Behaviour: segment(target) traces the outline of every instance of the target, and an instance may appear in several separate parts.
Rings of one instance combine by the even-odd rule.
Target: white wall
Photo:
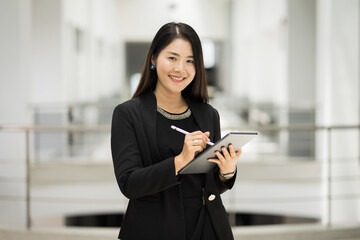
[[[195,1],[189,0],[180,1],[164,0],[145,1],[137,0],[132,1],[120,0],[120,14],[119,30],[120,28],[122,38],[126,40],[142,40],[151,41],[158,29],[164,24],[171,21],[187,23],[195,29],[201,38],[210,38],[223,40],[227,33],[227,1],[207,0],[199,0]]]
[[[317,111],[317,125],[345,125],[358,124],[360,119],[359,104],[359,68],[360,64],[359,57],[359,19],[360,15],[359,10],[359,1],[351,0],[341,2],[333,0],[319,0],[317,6],[317,21],[318,25],[317,38],[317,85],[316,89]],[[323,146],[328,140],[329,135],[320,133],[318,134],[317,143],[317,158],[325,161],[330,157],[333,163],[331,174],[332,179],[331,189],[332,193],[330,193],[334,201],[330,203],[331,215],[327,214],[327,209],[324,209],[323,219],[325,223],[331,222],[335,223],[356,221],[360,221],[360,203],[357,198],[350,200],[336,198],[335,192],[341,192],[348,195],[359,195],[360,183],[359,179],[353,176],[359,176],[359,132],[352,130],[334,130],[331,136],[331,153]],[[324,185],[324,194],[329,194],[328,190],[328,185]],[[327,171],[324,171],[324,180],[328,177]],[[344,176],[348,176],[348,180],[340,180]],[[323,167],[327,168],[326,163]],[[327,204],[326,208],[330,208]]]
[[[145,41],[150,42],[159,28],[164,24],[170,21],[180,21],[190,24],[197,31],[201,38],[208,38],[223,41],[227,33],[227,1],[207,1],[203,0],[195,1],[143,1],[136,0],[132,1],[117,0],[101,1],[89,1],[81,0],[77,1],[63,0],[64,45],[65,51],[64,62],[64,78],[67,100],[71,102],[84,101],[94,101],[101,97],[119,94],[125,95],[129,92],[126,87],[125,70],[125,42],[130,41]],[[84,35],[84,51],[80,54],[75,54],[72,49],[75,28],[80,29]],[[98,55],[100,50],[102,54]]]
[[[29,99],[29,74],[31,70],[30,52],[31,22],[31,13],[29,10],[31,6],[31,2],[26,2],[19,0],[12,1],[10,0],[5,0],[0,2],[0,30],[1,34],[0,41],[0,64],[1,68],[0,75],[0,110],[0,123],[16,124],[29,123],[28,107]]]
[[[161,26],[168,22],[183,22],[188,24],[193,27],[201,39],[210,39],[226,43],[229,29],[228,25],[229,21],[228,11],[229,1],[217,0],[186,0],[182,1],[162,0],[147,1],[137,0],[130,1],[124,0],[120,0],[119,17],[119,21],[116,28],[120,31],[120,42],[121,46],[120,51],[121,58],[120,63],[121,67],[126,66],[125,59],[125,43],[129,41],[150,42],[153,38]],[[122,70],[121,76],[122,86],[126,86],[126,82],[124,69],[120,69]],[[120,91],[125,97],[129,94],[129,89],[121,88]],[[223,79],[220,81],[228,81],[228,79]],[[225,72],[224,77],[227,77]]]
[[[119,1],[114,0],[104,1],[85,1],[81,0],[77,1],[72,1],[64,0],[62,3],[62,30],[64,34],[62,45],[64,54],[63,59],[64,68],[63,69],[64,76],[63,80],[66,91],[66,98],[67,102],[90,102],[95,101],[102,97],[108,97],[120,90],[123,67],[120,61],[121,47],[121,43],[119,38],[120,32],[118,27],[119,17]],[[80,31],[83,36],[80,40],[81,48],[81,52],[76,52],[74,47],[76,44],[76,31]]]
[[[359,2],[355,0],[348,0],[345,2],[318,0],[318,26],[317,63],[318,67],[317,82],[317,101],[319,105],[317,118],[319,123],[324,124],[357,124],[359,121],[359,27]]]
[[[290,103],[300,104],[306,107],[309,106],[314,106],[315,102],[316,79],[315,78],[316,67],[315,63],[316,57],[316,35],[316,1],[310,0],[292,0],[288,2],[289,25],[288,52],[288,102]]]
[[[287,102],[287,51],[286,47],[287,35],[287,25],[286,0],[275,0],[271,1],[263,0],[234,0],[232,5],[231,12],[231,56],[231,65],[229,69],[231,72],[231,80],[227,89],[233,96],[249,98],[251,102],[256,103],[268,102],[283,105]]]
[[[31,57],[30,53],[31,45],[31,2],[5,0],[0,2],[0,31],[1,35],[0,40],[0,114],[0,124],[31,124],[31,120],[29,103],[30,99],[30,87]],[[14,133],[0,132],[0,160],[6,158],[14,158],[18,159],[24,156],[24,148],[14,151],[10,146],[24,145],[24,136]]]
[[[64,93],[65,90],[63,84],[62,64],[61,60],[62,56],[61,39],[61,0],[33,0],[33,16],[32,21],[33,25],[32,32],[32,70],[31,95],[31,100],[32,104],[62,102],[65,102]]]

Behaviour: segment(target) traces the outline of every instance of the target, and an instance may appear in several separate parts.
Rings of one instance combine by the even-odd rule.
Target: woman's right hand
[[[182,151],[179,155],[175,157],[175,169],[176,175],[178,175],[178,171],[181,169],[194,159],[195,155],[200,152],[207,147],[206,146],[206,142],[210,141],[209,136],[210,136],[210,132],[206,132],[204,133],[200,131],[196,131],[185,135],[184,143]]]

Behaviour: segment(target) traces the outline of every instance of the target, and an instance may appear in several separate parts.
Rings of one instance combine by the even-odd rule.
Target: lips
[[[172,75],[169,75],[169,76],[173,81],[178,82],[182,81],[186,78],[184,77],[176,76]]]

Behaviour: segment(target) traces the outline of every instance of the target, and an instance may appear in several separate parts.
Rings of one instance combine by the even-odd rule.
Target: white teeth
[[[175,80],[179,80],[178,81],[185,79],[182,77],[181,78],[175,77],[170,75],[171,78]]]

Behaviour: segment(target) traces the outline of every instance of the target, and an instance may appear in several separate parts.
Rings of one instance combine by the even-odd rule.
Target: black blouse
[[[206,232],[215,238],[215,234],[213,230],[205,208],[203,205],[202,194],[205,178],[205,174],[186,174],[182,176],[181,187],[181,191],[183,202],[187,240],[202,237],[199,239],[204,239],[203,232]],[[183,147],[185,135],[170,128],[172,124],[189,132],[200,130],[192,115],[190,109],[181,114],[175,114],[169,113],[162,109],[158,108],[156,129],[158,150],[163,159],[176,156],[180,154]]]

